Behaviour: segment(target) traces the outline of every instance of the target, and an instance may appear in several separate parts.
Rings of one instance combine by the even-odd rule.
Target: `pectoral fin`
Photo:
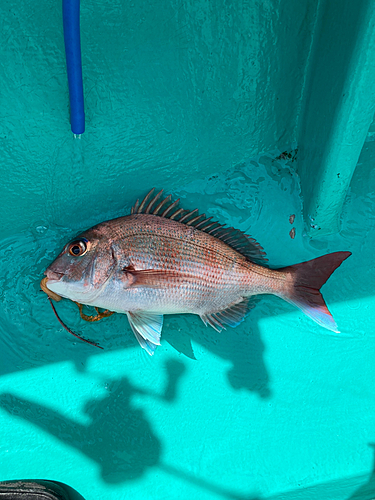
[[[142,348],[146,350],[148,354],[153,355],[156,348],[160,343],[160,339],[163,322],[163,315],[157,313],[145,311],[139,311],[135,312],[128,312],[127,314],[130,325],[136,337]]]
[[[193,280],[194,278],[188,275],[174,271],[160,270],[149,269],[143,270],[136,270],[131,265],[123,270],[123,277],[127,287],[141,287],[162,288],[173,284],[177,284],[179,285],[184,282]]]

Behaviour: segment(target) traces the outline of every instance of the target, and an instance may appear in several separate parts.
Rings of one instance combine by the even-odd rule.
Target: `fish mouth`
[[[47,276],[49,282],[50,281],[55,281],[53,282],[59,281],[63,278],[64,274],[65,273],[60,273],[49,270],[46,270],[44,274]]]

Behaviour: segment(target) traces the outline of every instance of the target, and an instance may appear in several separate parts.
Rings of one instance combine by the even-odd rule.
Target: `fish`
[[[235,327],[242,322],[254,306],[253,296],[272,294],[296,306],[319,325],[339,334],[337,326],[319,290],[335,270],[352,254],[348,251],[338,251],[308,261],[277,269],[270,268],[264,249],[254,238],[237,229],[223,225],[195,209],[191,211],[177,207],[180,200],[172,201],[170,195],[165,197],[162,190],[155,194],[154,187],[140,203],[138,199],[128,215],[102,222],[83,232],[67,243],[57,257],[45,271],[47,288],[59,296],[84,304],[127,315],[132,330],[141,347],[152,356],[160,343],[164,314],[198,314],[204,323],[219,332],[228,327]]]

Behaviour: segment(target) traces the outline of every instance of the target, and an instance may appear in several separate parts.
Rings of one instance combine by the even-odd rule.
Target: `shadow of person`
[[[0,395],[0,406],[12,415],[26,420],[40,429],[49,433],[93,460],[100,466],[103,479],[109,483],[117,483],[138,478],[150,467],[156,466],[160,460],[162,445],[146,418],[143,410],[134,406],[131,399],[138,394],[150,397],[171,401],[176,397],[177,383],[184,370],[183,364],[176,361],[170,361],[167,365],[168,382],[164,394],[160,395],[147,392],[135,386],[125,377],[119,380],[112,381],[109,386],[109,394],[100,399],[96,399],[87,403],[83,411],[90,419],[90,423],[86,425],[64,415],[55,410],[34,402],[5,393]]]

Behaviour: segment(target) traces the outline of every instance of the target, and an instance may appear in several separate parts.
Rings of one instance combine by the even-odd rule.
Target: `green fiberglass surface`
[[[87,130],[80,140],[70,136],[60,9],[39,4],[17,10],[0,1],[6,44],[2,44],[2,66],[1,175],[2,237],[0,241],[0,480],[47,478],[68,484],[88,499],[163,499],[342,500],[375,498],[374,446],[375,440],[374,360],[375,340],[375,311],[373,250],[375,246],[375,145],[372,125],[344,201],[339,233],[308,239],[300,186],[298,130],[305,71],[310,52],[309,37],[317,21],[311,2],[264,2],[258,5],[194,2],[139,5],[117,1],[95,5],[83,1],[81,18]],[[71,329],[100,344],[104,350],[80,342],[59,325],[39,284],[44,271],[69,238],[98,222],[129,213],[134,201],[154,186],[181,198],[181,207],[199,210],[256,238],[266,251],[271,264],[282,267],[335,251],[348,250],[353,254],[332,276],[321,290],[342,334],[333,334],[319,327],[295,308],[275,297],[261,297],[243,324],[218,334],[192,315],[166,316],[161,343],[152,359],[138,346],[125,317],[117,314],[92,325],[81,320],[76,306],[65,299],[55,306]]]

